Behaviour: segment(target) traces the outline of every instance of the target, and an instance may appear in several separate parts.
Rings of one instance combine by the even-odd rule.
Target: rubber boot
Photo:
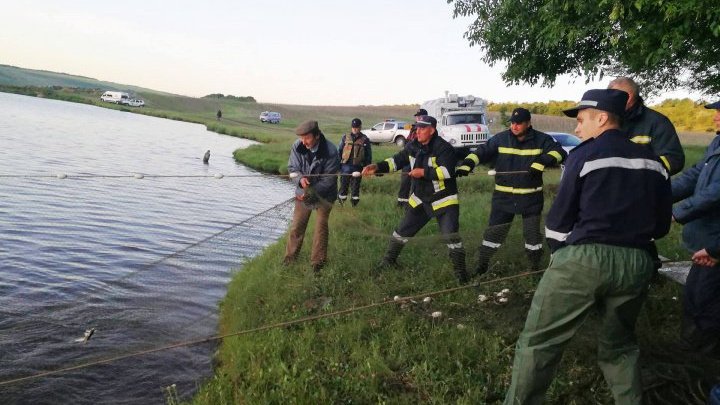
[[[489,264],[492,257],[495,253],[497,249],[492,248],[487,246],[481,245],[478,250],[478,261],[476,266],[474,272],[473,276],[476,277],[485,274],[488,270]]]
[[[392,237],[389,242],[386,252],[381,261],[376,267],[376,270],[382,270],[390,267],[395,268],[399,267],[397,260],[401,252],[405,245],[404,243]]]
[[[528,258],[529,264],[529,271],[533,272],[536,271],[542,270],[542,265],[541,263],[543,255],[543,249],[535,250],[530,250],[526,249],[526,253]]]
[[[469,280],[469,278],[466,269],[466,253],[464,248],[456,248],[452,249],[449,249],[449,254],[453,267],[454,273],[460,284],[466,284]]]

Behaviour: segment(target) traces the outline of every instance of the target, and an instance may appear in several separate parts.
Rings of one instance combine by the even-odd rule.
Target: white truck
[[[117,104],[127,104],[130,99],[130,95],[126,92],[114,91],[106,91],[100,97],[101,101],[114,103]]]
[[[428,111],[429,115],[435,117],[438,121],[437,131],[440,136],[456,148],[474,148],[487,142],[491,135],[489,129],[486,116],[486,101],[471,95],[460,96],[446,92],[445,97],[424,102],[421,107]]]
[[[367,136],[371,143],[394,143],[398,146],[403,148],[406,143],[410,132],[410,125],[404,122],[392,119],[388,119],[384,121],[376,124],[368,130],[361,131]]]

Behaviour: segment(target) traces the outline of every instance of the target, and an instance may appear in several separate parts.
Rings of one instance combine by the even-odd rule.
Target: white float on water
[[[135,173],[137,174],[134,174],[134,178],[137,179],[143,179],[144,177],[144,175],[139,173]]]
[[[289,177],[292,178],[297,178],[299,175],[299,173],[295,172],[291,172],[293,173],[289,173]]]
[[[225,176],[221,173],[218,173],[213,176],[217,179],[221,179]]]
[[[67,178],[67,174],[63,173],[59,173],[55,176],[59,179],[63,179]]]

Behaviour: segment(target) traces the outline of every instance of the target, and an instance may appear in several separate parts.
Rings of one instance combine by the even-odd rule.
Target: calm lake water
[[[218,301],[224,297],[226,285],[233,271],[240,269],[244,259],[253,256],[285,232],[290,206],[284,203],[293,193],[288,182],[271,176],[263,176],[233,162],[232,151],[251,142],[206,131],[206,127],[84,105],[0,93],[0,177],[0,205],[0,382],[216,334]],[[61,403],[165,403],[163,388],[175,384],[180,398],[187,398],[212,371],[211,359],[217,343],[206,343],[90,367],[0,387],[0,403],[56,404]],[[73,177],[79,175],[132,175],[136,173],[163,175],[256,175],[236,178],[129,178]],[[89,327],[97,330],[86,344],[75,342]],[[202,164],[202,155],[211,149],[210,165]],[[57,173],[67,173],[67,179],[54,178]],[[10,177],[6,175],[43,176],[49,177]]]

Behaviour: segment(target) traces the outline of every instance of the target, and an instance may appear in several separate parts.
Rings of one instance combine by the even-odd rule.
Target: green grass
[[[437,296],[430,304],[389,305],[297,326],[224,339],[218,350],[215,375],[203,384],[192,402],[199,404],[271,403],[451,403],[468,404],[501,402],[509,380],[515,340],[523,325],[537,279],[530,277]],[[396,295],[407,296],[456,286],[445,246],[439,237],[436,224],[432,221],[405,249],[400,258],[402,269],[376,273],[372,269],[383,253],[388,237],[402,215],[394,206],[398,176],[364,179],[361,205],[356,208],[336,206],[331,215],[329,263],[320,277],[314,277],[309,269],[307,243],[297,264],[285,269],[280,265],[286,240],[280,240],[234,275],[221,306],[220,334],[388,300]],[[613,402],[595,361],[597,321],[593,316],[569,346],[547,399],[551,403],[609,403]],[[688,358],[674,354],[666,348],[676,339],[680,316],[680,285],[660,279],[653,286],[638,322],[638,335],[645,365],[656,368],[669,362],[686,363]],[[468,249],[468,265],[474,265],[474,254],[487,221],[493,180],[488,176],[476,175],[459,180],[461,197],[461,233]],[[506,243],[496,257],[489,279],[517,274],[526,268],[519,222],[515,223]],[[679,245],[680,226],[674,224],[671,234],[658,243],[662,255],[685,260],[688,254]],[[509,304],[478,303],[477,293],[489,295],[503,288],[512,290]],[[706,369],[717,373],[720,364],[706,359],[692,359],[692,364],[703,372],[693,378],[701,380]],[[702,147],[690,147],[687,151],[689,162],[702,155]],[[557,183],[558,171],[546,173],[546,183]],[[555,189],[550,185],[546,193],[548,209]],[[440,310],[444,316],[434,320],[429,314]],[[656,389],[655,394],[664,396],[667,385]]]

